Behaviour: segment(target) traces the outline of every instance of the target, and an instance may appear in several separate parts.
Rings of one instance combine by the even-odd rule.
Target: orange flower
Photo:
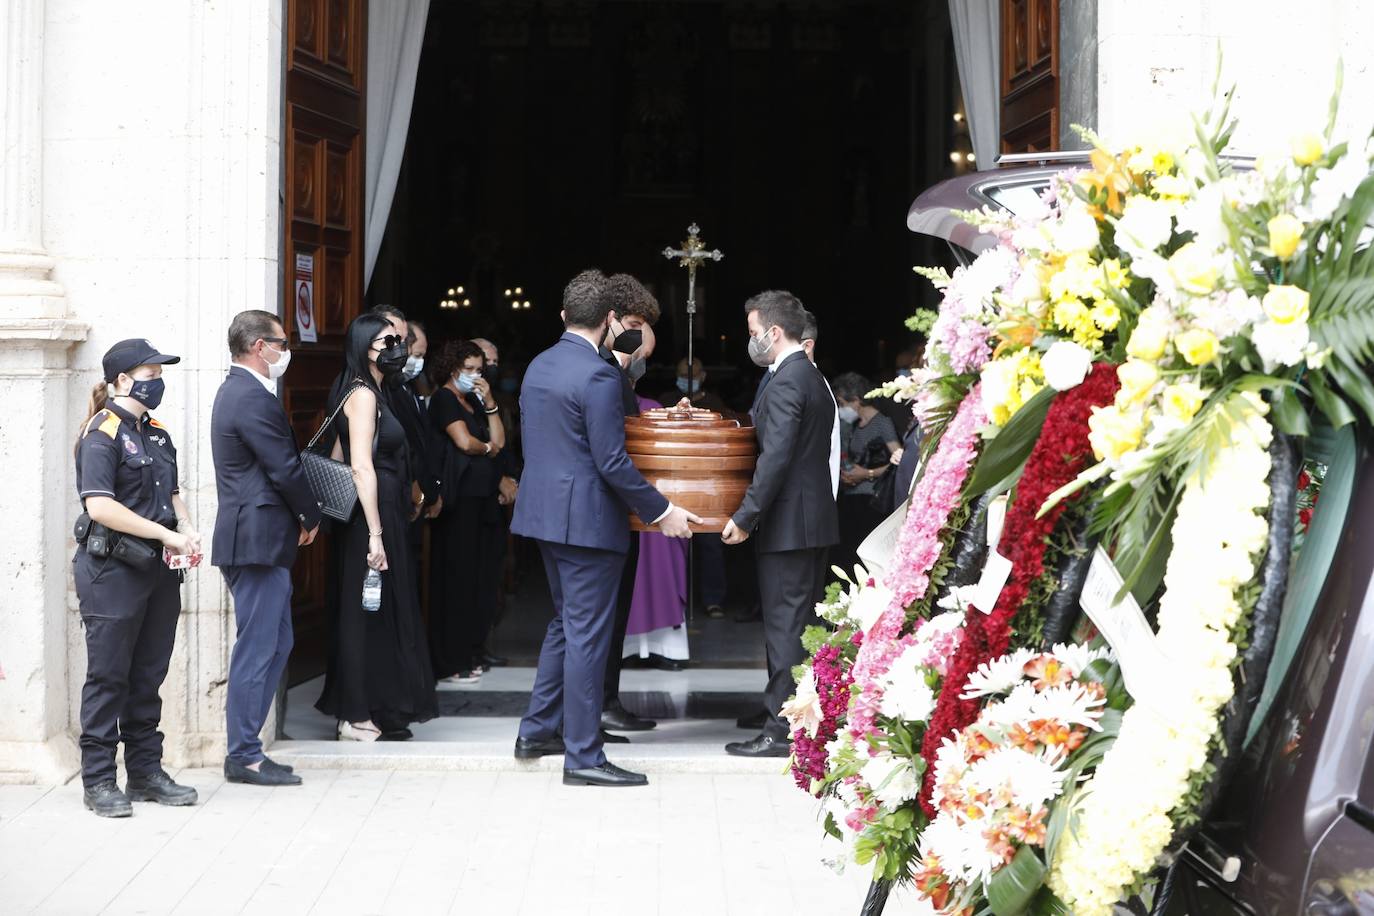
[[[1132,178],[1123,158],[1119,156],[1114,156],[1100,149],[1094,149],[1089,156],[1093,170],[1079,177],[1078,182],[1089,188],[1105,191],[1107,211],[1118,216],[1122,211],[1121,195],[1132,188]]]
[[[1036,679],[1033,685],[1037,691],[1042,691],[1050,687],[1063,686],[1073,680],[1073,674],[1053,655],[1045,653],[1039,655],[1027,662],[1023,669],[1025,675]]]

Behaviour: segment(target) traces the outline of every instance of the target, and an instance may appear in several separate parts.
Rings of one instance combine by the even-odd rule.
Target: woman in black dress
[[[446,343],[435,365],[435,382],[443,385],[430,397],[430,418],[445,437],[443,508],[433,530],[430,617],[430,641],[434,671],[439,678],[452,683],[473,683],[480,676],[485,643],[497,610],[506,538],[506,523],[500,497],[501,467],[498,457],[505,445],[505,431],[488,383],[482,375],[486,360],[480,348],[467,340]]]
[[[358,493],[358,507],[348,524],[335,527],[333,539],[334,574],[329,654],[324,690],[315,707],[337,719],[340,740],[402,740],[411,736],[408,725],[437,715],[437,700],[419,608],[417,585],[413,578],[407,537],[410,509],[406,438],[402,427],[380,395],[380,388],[404,368],[407,355],[406,340],[385,317],[364,313],[350,324],[345,341],[345,366],[330,392],[329,412],[343,399],[343,407],[335,419],[334,457],[350,464]],[[361,595],[368,569],[381,571],[381,608],[365,611]]]

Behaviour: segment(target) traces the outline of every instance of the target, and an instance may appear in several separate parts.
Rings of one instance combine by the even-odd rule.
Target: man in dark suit
[[[788,724],[779,716],[782,705],[795,690],[791,669],[805,659],[800,637],[816,599],[824,550],[839,541],[838,518],[830,470],[831,437],[836,407],[822,374],[808,359],[801,343],[807,316],[799,300],[785,291],[765,291],[746,301],[750,356],[757,365],[769,367],[752,410],[759,452],[754,476],[740,507],[721,534],[725,544],[739,544],[753,537],[768,661],[768,680],[764,695],[768,714],[761,733],[750,741],[726,744],[727,753],[750,757],[787,757],[790,753]]]
[[[565,334],[529,364],[521,390],[520,405],[525,464],[511,530],[538,541],[556,613],[544,639],[528,711],[521,722],[514,753],[520,759],[563,753],[565,785],[631,786],[648,784],[645,776],[611,765],[604,756],[600,728],[604,678],[614,622],[617,590],[630,539],[628,510],[670,537],[690,537],[689,523],[701,520],[675,506],[645,481],[626,455],[621,375],[598,355],[598,346],[607,333],[611,311],[604,275],[587,270],[570,281],[563,294]]]
[[[284,672],[292,643],[290,570],[299,546],[311,544],[319,528],[320,511],[304,472],[288,419],[275,393],[276,382],[290,363],[288,340],[276,315],[253,309],[236,315],[227,334],[233,365],[215,397],[210,432],[218,495],[218,510],[212,545],[212,565],[219,566],[233,596],[237,634],[231,658],[226,705],[228,751],[223,770],[228,781],[262,785],[296,785],[302,779],[264,755],[259,735]]]

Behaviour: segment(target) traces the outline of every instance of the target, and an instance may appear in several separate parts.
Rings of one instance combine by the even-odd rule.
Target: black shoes
[[[600,730],[600,736],[603,744],[627,744],[631,743],[629,738],[622,735],[614,734],[603,729]]]
[[[655,729],[657,722],[634,715],[617,702],[603,710],[601,717],[601,726],[603,730],[616,731],[645,731]]]
[[[522,737],[517,737],[514,748],[514,758],[519,759],[532,759],[552,755],[561,755],[565,753],[565,746],[561,736],[555,735],[546,739],[529,739]]]
[[[377,740],[380,741],[405,741],[413,738],[413,733],[407,726],[389,730],[383,730]]]
[[[283,770],[288,773],[294,772],[293,766],[280,764],[270,758],[264,756],[263,766],[269,765],[278,769]]]
[[[132,806],[128,797],[121,791],[114,780],[108,780],[84,789],[83,802],[85,807],[101,817],[127,817],[132,815]]]
[[[761,734],[746,742],[733,742],[725,745],[726,752],[733,756],[753,758],[765,758],[774,757],[785,758],[791,755],[791,744],[789,740],[776,738],[765,734]]]
[[[628,771],[607,762],[597,767],[578,769],[565,769],[563,775],[563,784],[570,786],[631,787],[648,785],[648,778],[643,774]]]
[[[129,801],[150,801],[169,806],[187,806],[196,804],[199,795],[194,788],[177,784],[162,769],[143,776],[130,776],[127,781],[126,792]]]
[[[226,758],[224,765],[224,774],[227,782],[261,786],[280,786],[299,785],[303,782],[300,777],[282,767],[264,759],[258,770],[254,770],[249,767]]]

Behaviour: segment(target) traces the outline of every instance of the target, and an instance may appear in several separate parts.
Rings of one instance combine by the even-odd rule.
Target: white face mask
[[[858,411],[854,408],[846,405],[838,407],[838,415],[841,421],[850,424],[855,423],[859,417]]]
[[[410,381],[417,377],[422,372],[424,365],[424,357],[412,355],[407,358],[406,364],[402,372],[405,381]]]
[[[275,380],[281,378],[287,370],[291,359],[291,352],[288,348],[287,350],[278,351],[278,358],[275,363],[267,362],[268,374],[269,379]]]

